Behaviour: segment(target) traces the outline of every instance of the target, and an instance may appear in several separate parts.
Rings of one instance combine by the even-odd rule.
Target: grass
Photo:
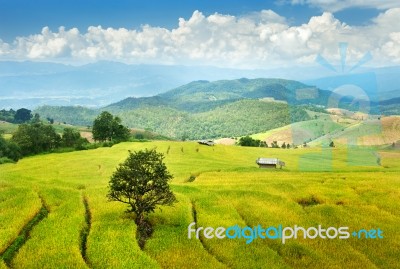
[[[11,134],[15,132],[18,128],[18,124],[14,124],[2,121],[0,121],[0,133],[3,132],[6,134]]]
[[[12,260],[11,265],[16,268],[242,268],[374,268],[395,268],[400,265],[398,259],[400,255],[398,225],[400,221],[400,193],[399,164],[400,152],[395,150],[378,152],[381,160],[381,166],[377,164],[377,158],[372,148],[354,148],[350,147],[290,149],[252,148],[229,146],[201,146],[193,142],[159,141],[161,142],[122,143],[109,148],[101,148],[90,151],[59,153],[24,158],[16,164],[0,164],[0,249],[4,251],[41,207],[40,194],[49,210],[48,216],[36,225],[29,234],[28,239]],[[178,199],[174,207],[167,207],[150,215],[149,220],[155,230],[142,251],[138,245],[136,238],[136,226],[131,215],[124,213],[126,205],[106,201],[107,183],[116,166],[128,156],[128,151],[154,147],[166,156],[165,161],[174,178],[171,186]],[[193,208],[195,208],[198,226],[226,227],[237,224],[241,226],[269,225],[336,226],[348,226],[351,230],[379,228],[384,231],[385,238],[381,240],[361,239],[338,240],[308,239],[289,240],[284,246],[277,240],[256,240],[246,245],[245,240],[187,239],[187,227],[194,220]],[[286,162],[287,168],[274,170],[259,169],[254,161],[259,157],[276,157]],[[82,257],[82,231],[86,232],[86,258]],[[90,230],[87,216],[90,211]],[[83,200],[85,196],[87,201],[86,209]],[[0,269],[6,266],[0,261]]]

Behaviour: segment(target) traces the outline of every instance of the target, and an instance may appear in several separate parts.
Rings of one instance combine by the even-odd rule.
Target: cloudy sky
[[[206,65],[247,68],[265,68],[298,65],[314,65],[317,55],[321,55],[329,61],[334,63],[340,61],[339,43],[344,42],[348,44],[347,59],[350,65],[356,63],[367,53],[373,55],[369,65],[375,66],[400,65],[400,5],[398,0],[278,0],[274,1],[260,0],[178,0],[174,1],[156,0],[141,1],[81,0],[0,0],[0,60],[24,60],[62,62],[79,64],[101,60],[109,60],[130,63],[161,64]]]

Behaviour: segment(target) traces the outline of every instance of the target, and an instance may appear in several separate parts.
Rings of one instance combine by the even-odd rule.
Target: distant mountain
[[[394,98],[375,103],[372,109],[372,111],[376,113],[376,114],[391,115],[400,115],[400,97],[396,98]]]
[[[123,63],[103,61],[80,66],[76,66],[53,63],[33,62],[0,62],[0,108],[18,108],[22,107],[33,108],[42,105],[56,105],[71,106],[78,105],[92,107],[101,107],[128,97],[143,97],[156,95],[194,80],[205,79],[211,80],[224,79],[232,79],[244,76],[252,78],[264,76],[265,72],[261,70],[237,70],[203,66],[199,67],[156,65],[129,65]]]
[[[258,99],[269,98],[273,100],[286,102],[290,105],[308,104],[327,105],[327,100],[332,94],[331,92],[318,89],[293,80],[275,79],[266,79],[262,78],[256,79],[251,79],[243,78],[232,80],[222,80],[211,82],[203,80],[192,82],[153,97],[132,98],[128,98],[116,103],[110,105],[104,108],[114,111],[133,109],[145,106],[165,106],[189,112],[204,112],[243,99]]]
[[[395,67],[371,68],[363,68],[357,72],[340,73],[315,79],[302,80],[307,84],[312,85],[324,90],[335,91],[340,91],[341,88],[347,88],[347,94],[357,97],[360,97],[360,93],[365,96],[366,95],[370,101],[385,100],[400,97],[400,66],[393,66]]]
[[[373,101],[377,95],[379,100],[383,100],[400,97],[399,87],[400,83],[400,67],[372,68],[359,68],[355,75],[335,73],[318,66],[310,67],[297,66],[275,69],[244,70],[202,66],[152,65],[135,65],[106,61],[102,61],[79,66],[56,63],[0,61],[0,108],[18,108],[22,107],[33,108],[43,105],[51,105],[100,107],[130,97],[148,97],[163,93],[169,90],[194,81],[205,80],[211,81],[236,79],[241,77],[245,77],[250,79],[272,77],[299,81],[323,90],[333,90],[341,85],[351,83],[355,80],[359,80],[363,89],[370,95]],[[253,90],[247,98],[256,98],[264,95],[262,88],[259,92]],[[237,80],[234,84],[246,84]],[[220,87],[215,84],[216,90]],[[221,100],[221,104],[227,103]],[[202,108],[198,111],[206,109]]]

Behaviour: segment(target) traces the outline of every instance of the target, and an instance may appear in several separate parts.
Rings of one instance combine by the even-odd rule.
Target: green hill
[[[123,120],[124,124],[130,127],[146,129],[150,129],[158,133],[171,137],[193,139],[201,139],[244,135],[271,129],[279,127],[288,124],[293,121],[305,120],[309,118],[305,110],[297,107],[289,108],[286,104],[282,104],[273,102],[264,102],[256,100],[241,100],[214,109],[206,112],[198,113],[191,113],[179,111],[175,109],[167,107],[146,107],[139,109],[125,111],[118,114]]]
[[[381,117],[380,120],[376,119],[364,120],[350,126],[348,128],[342,129],[330,135],[330,138],[340,144],[357,145],[369,146],[374,145],[386,145],[394,143],[400,140],[400,116],[389,116],[387,117]],[[315,143],[319,143],[325,139],[326,141],[327,137],[322,137],[313,142]]]
[[[33,111],[34,113],[38,113],[41,117],[43,119],[47,118],[51,118],[58,122],[64,122],[68,124],[84,126],[92,125],[92,123],[96,116],[102,112],[96,109],[92,109],[84,107],[78,106],[51,106],[45,105],[47,106],[42,106],[38,108]]]
[[[327,100],[328,93],[295,81],[279,79],[240,79],[210,82],[206,81],[196,81],[153,97],[129,98],[100,109],[91,109],[80,107],[58,107],[42,106],[34,111],[44,117],[51,117],[57,121],[77,125],[91,125],[95,117],[103,110],[107,110],[121,117],[124,123],[131,128],[150,129],[158,133],[169,137],[195,139],[212,138],[228,136],[240,136],[268,130],[295,122],[309,119],[303,108],[296,106],[301,103],[322,103]],[[315,94],[317,98],[307,99],[303,92],[309,90]]]
[[[207,81],[195,81],[156,96],[135,98],[131,97],[110,105],[104,108],[113,111],[130,110],[148,106],[165,106],[189,112],[203,112],[211,110],[217,107],[243,99],[252,99],[273,98],[273,99],[286,102],[292,105],[305,104],[315,104],[326,105],[327,98],[333,93],[326,91],[320,90],[296,81],[280,79],[267,79],[263,78],[257,79],[249,79],[243,78],[235,80],[223,80],[211,82]],[[313,95],[307,97],[303,91],[311,91]]]
[[[337,131],[348,127],[350,125],[346,123],[337,123],[330,120],[322,119],[313,120],[298,122],[265,132],[254,134],[252,136],[253,138],[265,141],[270,145],[273,141],[277,141],[280,146],[283,142],[292,144],[299,145],[303,144],[304,142],[308,143],[314,140],[327,135],[332,134]]]

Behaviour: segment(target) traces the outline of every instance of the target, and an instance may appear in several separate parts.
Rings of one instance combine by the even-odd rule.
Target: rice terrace
[[[44,155],[26,158],[15,164],[1,165],[1,252],[4,260],[4,252],[28,223],[44,209],[48,212],[29,233],[29,238],[11,260],[5,259],[9,266],[17,268],[185,268],[208,268],[212,266],[219,268],[320,268],[322,263],[327,267],[339,267],[394,268],[398,264],[399,246],[398,224],[400,219],[399,212],[399,151],[380,151],[382,165],[353,166],[347,163],[347,149],[338,147],[325,152],[316,148],[290,150],[250,148],[217,145],[213,147],[201,146],[193,142],[164,142],[122,143],[109,148],[103,148],[87,151]],[[150,220],[154,227],[154,232],[141,251],[135,239],[135,224],[124,212],[125,206],[115,203],[106,202],[107,182],[116,165],[126,157],[128,151],[142,148],[154,148],[163,153],[167,152],[165,161],[174,176],[172,187],[179,202],[172,207],[167,207],[150,215]],[[187,240],[187,227],[194,219],[194,211],[198,226],[259,225],[299,225],[307,227],[319,224],[325,226],[347,226],[354,230],[379,228],[384,231],[384,239],[339,239],[289,240],[283,245],[277,240],[254,240],[250,245],[241,240]],[[260,170],[254,162],[258,156],[266,152],[285,160],[288,166],[281,170]],[[357,162],[369,164],[374,162],[374,156],[366,150],[360,150]],[[313,171],[325,165],[329,172]],[[303,201],[313,199],[316,203],[308,204]],[[85,252],[81,251],[83,238],[85,242]],[[191,182],[187,182],[192,174],[196,178]],[[82,237],[83,230],[87,230],[87,236]],[[314,162],[318,155],[318,165]]]

